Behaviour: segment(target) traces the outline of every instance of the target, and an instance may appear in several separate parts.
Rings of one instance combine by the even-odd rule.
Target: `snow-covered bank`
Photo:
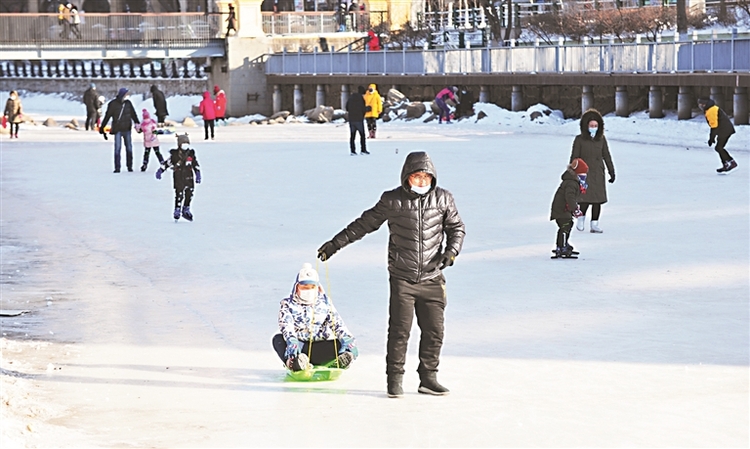
[[[504,109],[492,104],[476,103],[474,108],[476,115],[448,125],[440,125],[434,122],[422,123],[431,114],[426,112],[423,117],[407,121],[402,119],[380,124],[380,130],[391,128],[398,129],[437,130],[439,125],[447,128],[438,131],[452,135],[493,132],[509,132],[528,134],[562,134],[572,135],[578,132],[578,119],[564,119],[560,111],[553,110],[542,104],[532,105],[524,111],[515,112]],[[605,115],[605,129],[609,140],[659,145],[673,145],[688,150],[707,149],[708,127],[702,115],[696,110],[691,120],[678,120],[676,111],[665,111],[665,117],[660,119],[649,119],[648,111],[634,112],[628,117],[618,117],[613,114]],[[50,116],[62,124],[76,117],[81,124],[85,118],[85,108],[80,102],[69,100],[60,95],[30,94],[22,97],[25,112],[39,124]],[[170,120],[181,122],[187,117],[192,117],[191,108],[202,100],[200,96],[176,96],[167,98]],[[750,150],[750,126],[736,126],[737,133],[731,139],[728,146],[731,152]],[[152,100],[135,94],[130,98],[139,114],[143,108],[153,112]],[[256,115],[228,119],[229,125],[241,125],[263,120],[264,116]],[[307,123],[306,117],[298,117],[294,123]],[[332,125],[340,125],[345,122],[339,118]],[[203,121],[197,116],[195,122],[201,127]],[[480,120],[476,118],[480,112],[487,115]],[[328,125],[310,124],[310,126],[332,126]],[[336,132],[346,136],[346,131]],[[23,133],[39,128],[30,128]],[[532,120],[533,113],[538,116]]]

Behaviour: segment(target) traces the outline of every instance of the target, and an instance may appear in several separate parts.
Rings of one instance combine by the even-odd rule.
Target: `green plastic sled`
[[[340,368],[321,366],[315,366],[307,370],[295,371],[287,370],[287,377],[289,381],[304,382],[331,381],[338,379],[345,370]]]

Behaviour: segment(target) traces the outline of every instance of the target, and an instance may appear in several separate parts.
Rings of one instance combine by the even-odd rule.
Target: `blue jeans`
[[[125,142],[127,170],[132,171],[133,155],[131,133],[129,130],[124,132],[117,132],[114,136],[114,156],[115,170],[120,172],[121,164],[121,148],[122,144],[121,139]]]

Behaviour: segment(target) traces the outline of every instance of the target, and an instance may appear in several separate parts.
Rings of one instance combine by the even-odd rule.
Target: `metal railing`
[[[263,31],[268,34],[306,34],[333,33],[341,31],[350,31],[363,32],[368,30],[370,22],[368,12],[357,12],[347,13],[343,18],[337,12],[284,12],[280,13],[262,12],[262,23]]]
[[[316,74],[399,75],[477,74],[506,73],[659,73],[682,72],[750,72],[750,38],[701,41],[648,42],[593,44],[540,46],[463,49],[380,51],[373,52],[281,53],[270,55],[266,65],[266,74],[291,75]]]
[[[141,47],[202,47],[222,37],[223,25],[221,15],[200,13],[114,14],[79,13],[80,24],[73,24],[73,19],[61,18],[54,14],[0,14],[0,49],[14,49],[56,47],[88,47],[95,46],[104,48]]]

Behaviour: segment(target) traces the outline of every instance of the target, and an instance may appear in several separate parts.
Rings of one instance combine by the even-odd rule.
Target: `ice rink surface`
[[[550,260],[557,226],[549,220],[550,203],[569,158],[577,122],[531,126],[445,126],[403,123],[381,124],[378,139],[368,141],[370,156],[349,157],[346,124],[218,127],[216,141],[203,142],[201,129],[189,130],[204,177],[192,204],[195,222],[174,221],[171,173],[156,181],[154,160],[146,173],[137,172],[142,153],[140,136],[134,138],[136,172],[112,174],[112,142],[90,133],[40,127],[23,128],[20,140],[1,139],[3,309],[30,309],[32,313],[3,321],[4,431],[5,444],[33,447],[712,447],[749,446],[750,230],[749,133],[743,128],[728,146],[740,167],[727,175],[717,175],[718,157],[705,143],[708,127],[701,121],[653,125],[644,120],[633,124],[649,136],[634,137],[625,124],[606,128],[618,180],[608,186],[609,202],[603,206],[599,234],[574,231],[570,241],[581,253],[579,260]],[[385,396],[385,343],[388,299],[387,226],[336,254],[320,271],[325,286],[359,344],[361,356],[336,383],[290,383],[270,345],[281,298],[287,295],[303,262],[314,263],[316,249],[396,185],[407,153],[428,150],[438,171],[438,184],[452,192],[467,231],[463,252],[446,272],[448,303],[440,381],[452,391],[446,398],[417,395],[417,327],[413,328],[402,400]],[[174,137],[165,136],[162,148],[174,147]]]

